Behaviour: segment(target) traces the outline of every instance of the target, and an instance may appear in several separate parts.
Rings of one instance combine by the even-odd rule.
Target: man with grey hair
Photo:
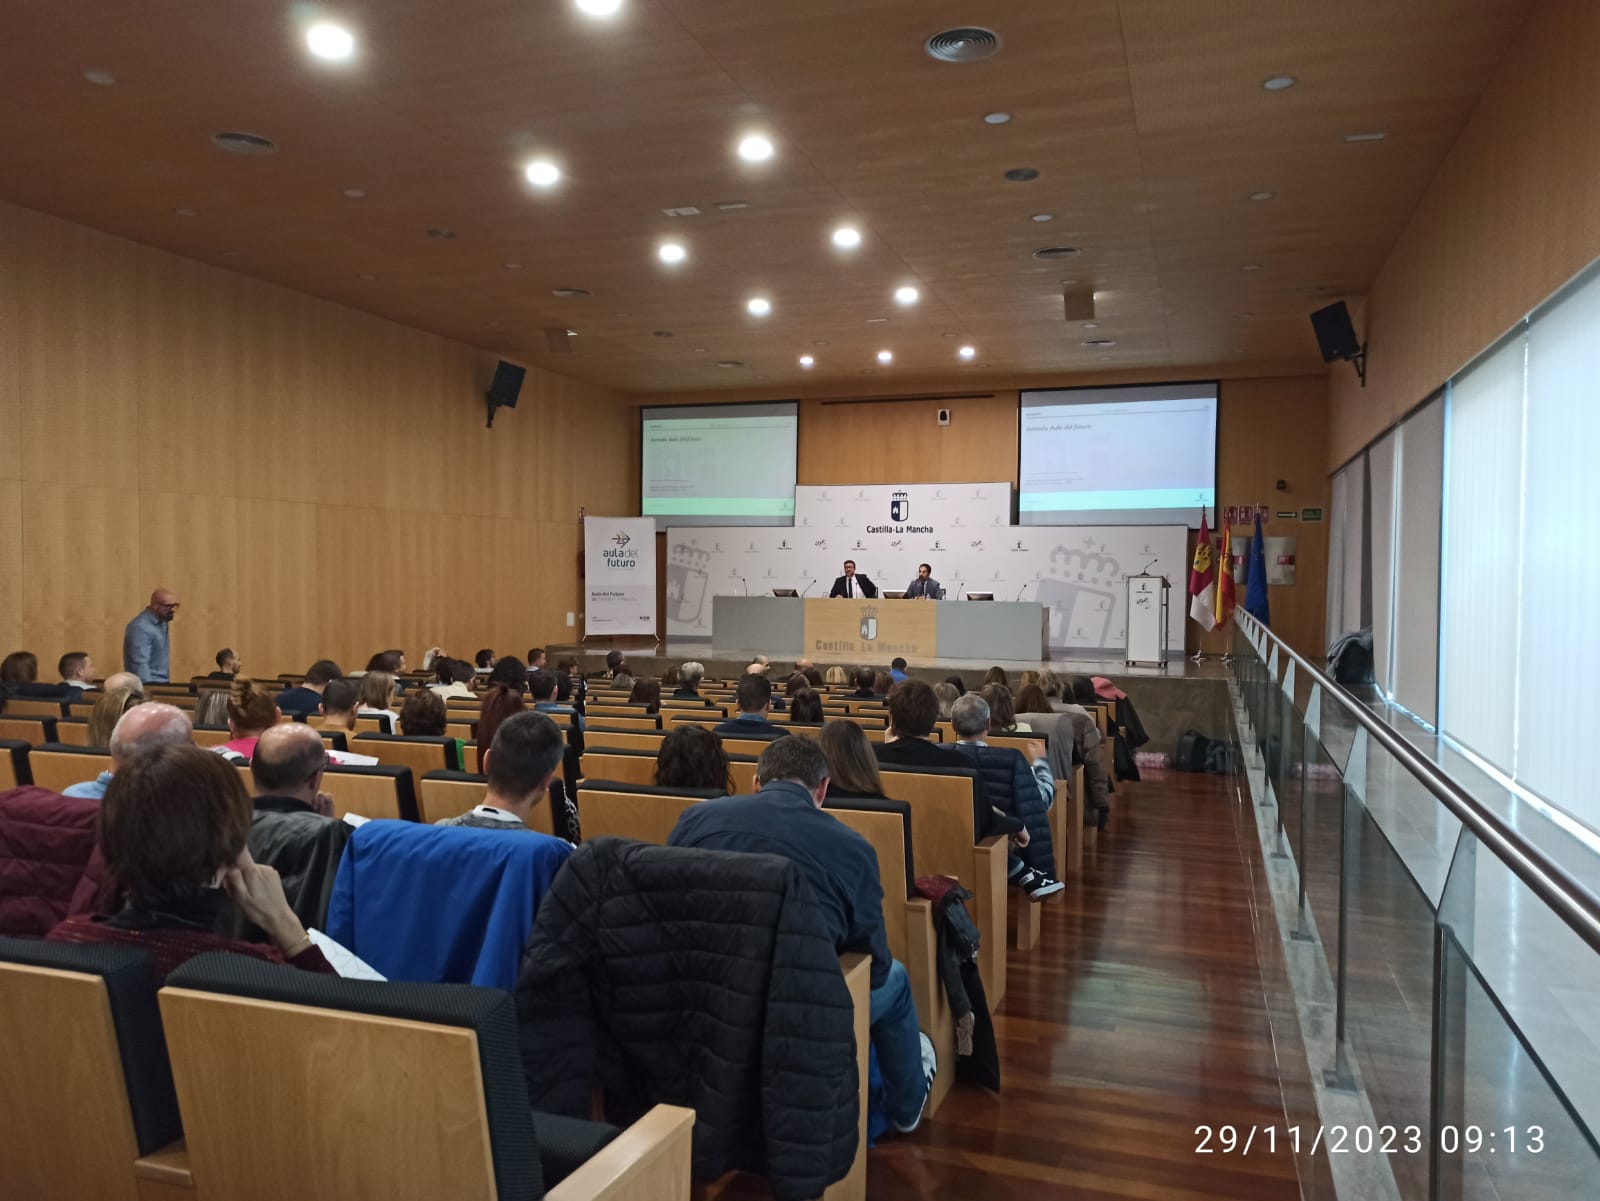
[[[251,760],[254,808],[248,842],[252,859],[277,871],[291,909],[306,927],[324,927],[336,874],[353,827],[334,818],[334,800],[321,789],[330,757],[318,732],[304,723],[288,722],[271,727],[260,735]],[[241,919],[233,930],[241,936],[250,933]]]
[[[113,769],[100,773],[95,780],[75,784],[65,789],[63,795],[77,798],[102,799],[116,770],[132,761],[137,755],[162,746],[192,743],[193,735],[191,721],[187,713],[169,704],[146,702],[134,706],[124,713],[115,726],[109,746]]]
[[[937,1065],[931,1041],[921,1032],[906,970],[889,952],[883,914],[883,895],[876,853],[863,837],[822,811],[829,783],[829,763],[816,739],[791,735],[778,738],[761,753],[756,774],[760,791],[752,796],[731,796],[687,807],[669,837],[668,846],[778,855],[793,861],[809,884],[837,949],[871,954],[870,1036],[884,1077],[886,1110],[897,1129],[908,1134],[920,1123]]]
[[[679,671],[679,684],[671,695],[672,699],[702,701],[709,706],[711,702],[702,697],[698,689],[705,675],[705,666],[700,661],[689,661],[682,664]]]
[[[1054,782],[1043,741],[1029,739],[1027,759],[1014,748],[989,746],[986,740],[989,731],[990,707],[978,693],[967,693],[953,702],[950,721],[958,739],[953,749],[971,761],[983,778],[990,804],[1024,821],[1026,837],[1016,838],[1017,849],[1010,854],[1008,877],[1035,902],[1061,891],[1064,886],[1053,877],[1055,866],[1047,813],[1054,800]]]

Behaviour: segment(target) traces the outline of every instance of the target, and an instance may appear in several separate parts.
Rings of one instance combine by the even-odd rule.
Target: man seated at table
[[[923,563],[919,565],[917,577],[908,585],[904,595],[906,599],[939,599],[941,595],[941,588],[938,581],[931,577],[931,564]]]
[[[738,717],[722,722],[712,732],[724,738],[772,740],[785,737],[787,729],[767,720],[772,707],[772,685],[765,675],[746,674],[740,678],[736,692],[736,699],[740,711]]]
[[[879,591],[868,577],[856,574],[856,563],[852,560],[846,560],[843,565],[843,574],[836,579],[829,594],[830,598],[840,597],[849,599],[876,598]]]

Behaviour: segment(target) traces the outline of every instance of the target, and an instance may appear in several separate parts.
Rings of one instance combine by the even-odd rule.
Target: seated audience
[[[970,768],[973,764],[957,750],[936,745],[927,738],[937,721],[938,703],[931,686],[914,677],[894,687],[888,698],[889,721],[884,743],[872,745],[879,764],[901,767],[923,767]],[[975,842],[996,835],[1026,833],[1023,823],[1013,816],[996,812],[988,798],[983,774],[979,771],[974,790],[974,824]]]
[[[964,681],[960,675],[953,674],[944,678],[944,682],[949,684],[957,690],[958,695],[964,695],[967,690]]]
[[[545,649],[541,647],[534,647],[529,649],[526,659],[527,669],[531,672],[535,670],[547,670]]]
[[[141,702],[143,692],[135,692],[125,687],[108,687],[95,703],[88,719],[86,734],[87,745],[94,747],[108,746],[116,726],[125,713]]]
[[[987,672],[980,686],[979,692],[984,687],[994,684],[1009,686],[1007,674],[1001,666],[993,665]]]
[[[421,669],[425,672],[433,670],[439,658],[446,656],[442,647],[434,646],[428,648],[424,653],[421,665]]]
[[[479,649],[475,656],[474,665],[476,670],[487,675],[493,668],[498,660],[493,650],[489,648]]]
[[[945,721],[949,720],[952,707],[954,703],[962,694],[952,685],[944,680],[932,686],[938,702],[938,720]]]
[[[880,699],[886,698],[890,689],[894,686],[894,682],[888,672],[877,672],[873,674],[872,690],[873,696]]]
[[[520,681],[515,687],[505,683],[492,683],[483,696],[475,733],[475,740],[481,751],[491,745],[500,725],[511,717],[526,710]],[[497,672],[506,660],[502,659],[496,668]]]
[[[225,951],[330,974],[333,970],[288,904],[277,871],[254,863],[247,846],[253,808],[236,769],[193,745],[166,745],[137,756],[114,776],[103,801],[97,842],[110,872],[127,893],[126,907],[112,917],[80,915],[62,921],[46,936],[50,941],[139,947],[154,957],[158,984],[186,960],[207,951]],[[216,932],[230,897],[243,916],[266,932],[270,945],[229,939]]]
[[[217,652],[215,657],[216,669],[208,674],[207,678],[230,681],[239,673],[242,668],[241,660],[231,648],[223,648]]]
[[[1018,694],[1024,688],[1032,684],[1036,684],[1041,674],[1038,670],[1029,669],[1020,673],[1018,683]]]
[[[635,678],[625,666],[623,670],[619,670],[611,679],[611,683],[616,691],[631,691]]]
[[[1031,727],[1017,719],[1011,691],[1004,683],[991,683],[984,685],[979,694],[989,707],[990,717],[989,734],[1031,733]]]
[[[496,664],[489,674],[489,682],[491,686],[498,685],[516,691],[519,695],[525,690],[528,672],[521,660],[512,655],[497,658]]]
[[[662,688],[678,688],[680,681],[680,668],[676,665],[670,665],[662,674],[660,682]]]
[[[457,698],[471,699],[477,695],[474,689],[478,674],[470,663],[445,656],[436,661],[435,668],[437,682],[428,689],[442,699]]]
[[[679,682],[672,694],[672,699],[702,701],[708,706],[712,703],[701,696],[699,688],[705,674],[704,664],[697,661],[689,661],[682,664],[679,670]]]
[[[306,724],[282,722],[262,734],[251,762],[254,798],[249,843],[251,858],[278,871],[288,904],[307,927],[325,925],[328,905],[342,852],[354,828],[334,818],[334,799],[321,789],[329,756],[319,735]]]
[[[662,741],[657,756],[655,783],[660,786],[705,789],[721,788],[731,793],[734,789],[729,770],[729,760],[720,738],[705,727],[691,724],[680,724],[671,729]]]
[[[896,657],[891,661],[889,674],[893,683],[899,683],[908,678],[906,670],[908,663],[903,657]]]
[[[772,707],[772,685],[764,674],[746,674],[741,677],[736,690],[736,699],[739,710],[738,716],[714,727],[713,733],[725,738],[736,738],[774,740],[785,736],[786,729],[769,721],[768,716]]]
[[[624,654],[618,650],[612,650],[607,652],[604,669],[595,674],[596,678],[609,679],[614,678],[619,669],[624,669]]]
[[[1082,706],[1061,702],[1060,697],[1061,681],[1051,671],[1043,671],[1036,684],[1024,689],[1018,698],[1019,712],[1048,714],[1068,723],[1071,730],[1074,750],[1084,769],[1086,825],[1104,826],[1109,810],[1109,781],[1105,765],[1104,742],[1094,719]]]
[[[731,796],[688,807],[667,840],[670,846],[782,855],[795,863],[811,886],[838,950],[871,954],[871,1038],[884,1080],[884,1104],[896,1129],[909,1133],[919,1125],[937,1067],[931,1040],[921,1032],[906,970],[889,953],[883,914],[883,895],[876,854],[862,836],[820,810],[829,788],[829,761],[815,739],[787,736],[765,749],[756,768],[760,791],[755,796]]]
[[[193,737],[189,716],[175,706],[161,703],[136,703],[120,716],[107,742],[112,762],[112,770],[100,772],[96,779],[71,785],[62,792],[66,796],[101,800],[116,771],[127,765],[136,756],[159,746],[192,744]]]
[[[488,749],[483,755],[483,772],[488,778],[486,801],[465,814],[440,820],[434,824],[509,831],[529,831],[525,820],[536,802],[548,793],[556,773],[560,768],[565,748],[565,738],[557,724],[543,714],[522,712],[509,717],[498,725]]]
[[[811,687],[807,686],[796,690],[791,696],[789,703],[789,715],[791,723],[821,723],[823,719],[823,708],[821,698]]]
[[[566,718],[565,723],[581,731],[585,728],[584,718],[573,706],[560,703],[555,699],[557,688],[555,677],[549,672],[539,670],[531,673],[527,679],[528,689],[533,702],[533,711],[546,714],[554,718]]]
[[[446,727],[446,707],[444,701],[429,689],[415,689],[406,698],[402,705],[399,716],[400,733],[409,736],[444,736]]]
[[[359,686],[360,698],[357,716],[378,719],[380,733],[395,734],[397,715],[394,710],[397,690],[395,677],[387,671],[369,670],[361,678]]]
[[[750,674],[767,674],[770,668],[770,659],[764,655],[757,654],[753,656],[745,671]]]
[[[824,674],[824,682],[829,686],[841,686],[847,684],[850,678],[844,667],[838,665],[830,666]]]
[[[341,679],[331,681],[325,686],[319,707],[321,715],[318,729],[343,732],[350,738],[356,735],[356,716],[359,705],[360,690],[350,681]]]
[[[397,676],[406,672],[406,659],[403,651],[398,649],[391,649],[376,653],[370,658],[365,670],[369,672],[385,672]]]
[[[556,673],[558,684],[556,700],[565,703],[570,702],[581,711],[586,697],[587,686],[578,671],[578,661],[572,657],[563,657],[557,660]]]
[[[869,700],[878,698],[878,694],[874,693],[875,672],[869,667],[861,667],[856,669],[853,675],[853,682],[857,689],[850,695],[849,699]]]
[[[301,719],[318,712],[325,688],[331,681],[342,678],[343,673],[338,663],[323,658],[313,663],[307,671],[303,683],[283,690],[277,697],[277,706],[282,713]]]
[[[68,684],[43,684],[37,681],[37,657],[33,653],[24,651],[8,654],[0,664],[0,696],[60,701],[79,698],[80,690]]]
[[[661,683],[652,679],[641,678],[635,681],[628,699],[628,704],[644,704],[646,714],[659,714],[661,698]]]
[[[823,686],[824,682],[822,673],[814,666],[809,664],[802,669],[796,667],[813,688],[820,690]]]
[[[859,725],[849,721],[832,721],[823,726],[819,741],[828,761],[830,772],[829,796],[862,799],[882,798],[884,793],[877,759],[872,750],[872,745]]]
[[[64,654],[58,662],[58,670],[63,684],[81,692],[92,689],[95,685],[95,674],[93,662],[87,652],[78,651]],[[69,699],[78,699],[72,694],[68,693]]]
[[[142,700],[146,694],[143,681],[134,673],[123,671],[111,673],[102,683],[102,690],[108,692],[114,689],[128,690]]]
[[[193,716],[194,727],[218,728],[227,725],[228,691],[218,688],[208,688],[199,694]]]
[[[233,682],[227,705],[228,724],[231,736],[230,741],[210,749],[226,757],[247,760],[253,755],[256,743],[262,733],[276,724],[280,715],[272,693],[265,685],[245,677],[237,677]]]
[[[1045,853],[1042,841],[1030,838],[1027,819],[1031,817],[1034,828],[1048,830],[1048,810],[1054,799],[1054,781],[1042,743],[1032,741],[1028,759],[1011,747],[991,747],[985,741],[991,717],[986,701],[978,694],[966,694],[953,706],[952,725],[959,739],[953,749],[976,766],[983,777],[990,804],[1024,821],[1024,828],[1012,840],[1021,851],[1010,854],[1009,879],[1037,902],[1062,890],[1063,885],[1054,878],[1054,857]]]

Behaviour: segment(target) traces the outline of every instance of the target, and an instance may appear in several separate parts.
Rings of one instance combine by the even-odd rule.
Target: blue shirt
[[[149,609],[145,609],[129,622],[125,631],[123,654],[123,669],[136,675],[144,682],[169,683],[170,645],[169,623],[160,620]]]
[[[93,780],[72,785],[63,791],[62,796],[89,799],[104,799],[107,787],[114,776],[111,771],[103,771]]]
[[[554,715],[564,715],[570,718],[575,728],[581,732],[585,730],[584,718],[573,706],[556,702],[537,702],[532,706],[535,712]]]
[[[865,838],[815,806],[809,793],[797,782],[773,781],[753,796],[732,796],[687,807],[668,839],[669,846],[780,855],[796,863],[806,880],[837,950],[871,953],[873,988],[884,984],[893,961],[888,947],[883,914],[883,895],[876,853]]]
[[[905,672],[891,667],[890,673],[891,679],[895,682],[902,682],[909,678]]]

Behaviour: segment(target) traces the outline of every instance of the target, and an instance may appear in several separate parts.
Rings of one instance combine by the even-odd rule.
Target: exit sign
[[[1323,509],[1319,507],[1308,507],[1301,510],[1301,520],[1308,522],[1321,522],[1323,519]]]

